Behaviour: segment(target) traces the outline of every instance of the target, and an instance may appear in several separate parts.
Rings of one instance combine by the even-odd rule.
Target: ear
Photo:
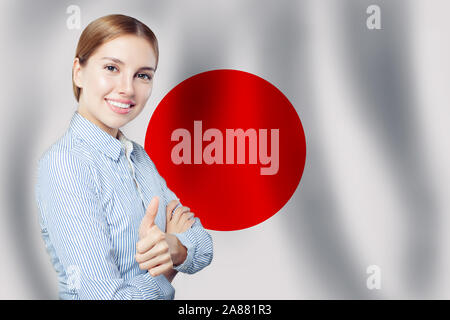
[[[82,88],[83,87],[82,82],[82,68],[78,57],[77,56],[74,60],[73,65],[73,80],[76,86],[80,88]]]

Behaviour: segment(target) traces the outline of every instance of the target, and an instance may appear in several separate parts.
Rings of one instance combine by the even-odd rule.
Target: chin
[[[106,126],[112,129],[117,129],[124,125],[127,121],[125,121],[122,119],[116,119],[113,117],[109,117],[106,119],[103,120],[105,121],[102,121]]]
[[[114,121],[112,122],[108,125],[108,126],[113,129],[119,129],[128,123],[130,121]]]

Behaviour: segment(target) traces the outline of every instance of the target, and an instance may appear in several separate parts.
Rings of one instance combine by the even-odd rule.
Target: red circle
[[[245,229],[256,225],[271,217],[283,207],[294,193],[300,181],[304,168],[306,156],[306,143],[302,125],[298,115],[289,100],[274,86],[267,81],[257,76],[246,72],[234,70],[214,70],[195,75],[183,81],[170,91],[159,104],[154,112],[148,125],[145,142],[145,149],[169,187],[179,197],[182,204],[189,207],[207,229],[225,231]],[[252,138],[245,138],[245,148],[238,148],[238,138],[231,139],[231,133],[249,133]],[[209,141],[203,140],[205,132],[214,136]],[[234,141],[234,148],[226,144],[227,138]],[[211,164],[204,163],[212,157],[217,161]],[[239,151],[242,163],[237,163]],[[172,140],[172,133],[179,135]],[[221,134],[223,143],[219,144]],[[276,143],[278,130],[278,148]],[[198,142],[195,149],[194,141]],[[242,156],[245,150],[245,160]],[[222,149],[223,156],[219,157]],[[268,137],[264,143],[264,136]]]

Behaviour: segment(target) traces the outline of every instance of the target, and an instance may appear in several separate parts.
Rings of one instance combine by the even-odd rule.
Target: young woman
[[[126,138],[120,128],[138,116],[144,108],[152,90],[153,78],[158,62],[158,45],[155,35],[145,24],[131,17],[120,15],[109,15],[91,22],[82,33],[76,51],[72,72],[73,87],[78,109],[73,115],[67,132],[46,151],[39,161],[36,193],[42,236],[54,267],[59,276],[60,299],[174,299],[174,289],[171,282],[177,272],[195,273],[211,263],[213,254],[212,239],[189,209],[181,205],[176,196],[168,187],[142,146]]]

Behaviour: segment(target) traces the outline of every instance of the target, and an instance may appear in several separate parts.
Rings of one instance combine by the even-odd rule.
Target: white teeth
[[[116,106],[120,108],[130,108],[131,105],[129,104],[124,104],[119,102],[108,100],[107,100],[110,104]]]

